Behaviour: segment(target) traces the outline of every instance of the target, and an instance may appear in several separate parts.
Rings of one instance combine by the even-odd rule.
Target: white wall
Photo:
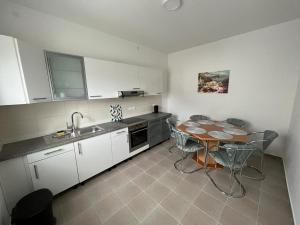
[[[158,51],[146,47],[99,31],[91,28],[86,27],[43,13],[4,0],[0,0],[0,34],[9,35],[27,41],[32,42],[46,49],[55,51],[64,52],[77,55],[81,55],[98,58],[136,64],[139,65],[152,66],[165,69],[167,66],[167,55]]]
[[[279,132],[280,136],[271,147],[270,151],[272,154],[281,156],[282,154],[288,130],[300,67],[300,20],[296,20],[290,22],[281,24],[252,32],[236,36],[171,54],[169,56],[168,61],[170,73],[170,83],[168,101],[168,111],[179,115],[179,119],[186,119],[192,114],[201,114],[208,115],[217,120],[221,120],[231,117],[235,117],[244,119],[250,122],[255,130],[273,129]],[[197,76],[199,72],[211,72],[221,70],[231,70],[229,88],[229,94],[203,94],[197,93]]]
[[[289,193],[290,199],[295,221],[295,225],[300,224],[300,191],[299,193],[300,185],[300,181],[299,177],[300,171],[300,80],[299,80],[296,98],[295,99],[294,107],[288,135],[287,144],[287,150],[284,157],[284,163],[287,182]]]

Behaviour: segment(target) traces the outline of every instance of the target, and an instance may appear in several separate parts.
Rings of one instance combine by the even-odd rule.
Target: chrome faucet
[[[72,121],[71,128],[71,135],[74,136],[75,136],[75,132],[76,130],[74,122],[74,116],[75,114],[79,114],[83,120],[83,116],[82,113],[78,112],[74,112],[73,114],[72,112],[71,119],[71,123]]]

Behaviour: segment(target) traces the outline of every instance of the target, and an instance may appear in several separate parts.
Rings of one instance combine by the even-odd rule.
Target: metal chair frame
[[[257,151],[260,151],[260,168],[258,168],[252,165],[247,165],[247,168],[249,168],[254,170],[261,176],[257,177],[247,176],[246,174],[241,175],[249,179],[256,180],[264,180],[266,176],[265,177],[263,166],[264,168],[264,151],[265,149],[260,150]],[[259,132],[252,132],[247,135],[264,134],[265,132],[266,131],[261,131]],[[261,139],[259,140],[254,141],[252,142],[259,143],[257,142],[262,142],[262,143],[267,141],[269,140]]]
[[[226,122],[233,125],[237,127],[244,128],[248,125],[247,124],[244,120],[236,118],[228,118],[224,121]],[[233,122],[230,122],[230,120],[235,120],[245,123],[243,125],[239,125]]]
[[[245,145],[249,145],[249,149],[230,148],[230,147],[219,146],[219,148],[227,150],[234,150],[233,162],[231,167],[229,167],[230,171],[230,175],[229,177],[231,185],[230,186],[230,192],[227,192],[220,187],[211,176],[207,167],[207,164],[208,152],[206,152],[205,159],[205,172],[208,177],[215,187],[223,194],[229,197],[237,198],[241,198],[245,196],[246,192],[246,190],[244,186],[237,177],[237,174],[242,175],[242,171],[245,166],[247,161],[251,155],[255,150],[255,147],[251,145],[255,142],[250,142],[245,144]],[[238,168],[235,167],[236,163],[236,156],[238,151],[245,151],[243,150],[250,151],[251,151],[247,157],[244,160],[243,164]],[[234,193],[232,190],[234,183],[233,181],[235,181],[240,187],[240,193],[238,194]]]
[[[170,117],[166,119],[168,120],[166,120],[170,131],[170,134],[175,131],[172,130],[175,128],[176,130],[176,125],[173,129],[172,125],[173,127],[173,125],[170,120],[173,119],[176,123],[180,120],[178,120],[173,116]],[[176,147],[176,144],[174,144],[172,145],[168,148],[168,150],[170,153],[174,153],[171,151],[173,150],[171,149]]]
[[[194,121],[201,120],[207,120],[211,119],[207,116],[203,115],[192,115],[191,117],[190,115],[190,120]],[[193,117],[199,117],[197,119],[193,119]]]
[[[182,140],[176,140],[176,145],[182,152],[182,157],[174,163],[174,165],[175,169],[182,173],[186,173],[188,174],[193,173],[203,168],[198,168],[188,171],[183,168],[183,163],[186,158],[191,154],[195,153],[195,152],[189,152],[184,150],[186,142],[189,140],[191,140],[201,145],[198,140],[197,140],[185,133],[176,129],[175,133],[176,132],[182,133],[180,134],[183,135],[179,137],[178,136],[175,138],[179,138]],[[204,149],[204,148],[202,145],[201,148],[196,152],[197,156],[198,158],[198,154],[199,150]],[[182,147],[178,146],[179,145],[178,142],[179,142],[183,143]],[[178,167],[179,163],[181,167],[181,168]],[[182,136],[185,136],[185,137],[184,140]]]

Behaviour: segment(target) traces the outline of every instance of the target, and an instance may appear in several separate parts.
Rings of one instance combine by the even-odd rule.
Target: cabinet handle
[[[103,96],[101,95],[94,95],[89,97],[93,98],[98,98]]]
[[[115,133],[118,134],[126,133],[126,131],[121,131],[119,132]]]
[[[49,98],[46,97],[41,97],[37,98],[33,98],[32,100],[38,101],[39,100],[45,100]]]
[[[37,165],[34,165],[34,170],[36,179],[40,179],[39,178],[38,168]]]
[[[161,92],[157,92],[159,93],[155,93],[157,94],[161,94]]]
[[[133,88],[133,90],[139,90],[141,88]]]
[[[59,150],[55,150],[50,152],[45,153],[44,155],[51,155],[51,154],[63,151],[65,149],[57,149]]]
[[[80,143],[78,143],[78,150],[80,155],[84,154],[82,152],[82,148]]]

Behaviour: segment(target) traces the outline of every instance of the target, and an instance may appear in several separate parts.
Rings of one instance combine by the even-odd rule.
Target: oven
[[[133,125],[129,126],[128,131],[129,129],[129,138],[130,148],[130,152],[132,152],[141,148],[147,145],[148,145],[148,124],[147,122],[143,122]]]

